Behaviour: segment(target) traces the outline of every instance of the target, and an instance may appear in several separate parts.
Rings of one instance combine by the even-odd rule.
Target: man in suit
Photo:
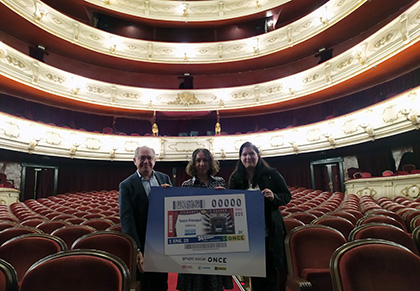
[[[144,272],[143,265],[143,256],[146,232],[147,221],[149,202],[149,195],[152,186],[171,187],[171,182],[169,176],[163,173],[159,172],[153,170],[156,161],[155,152],[153,149],[143,145],[135,150],[133,161],[138,170],[119,184],[119,195],[120,217],[121,227],[123,232],[129,234],[136,241],[138,248],[137,263],[140,273],[140,285],[142,291],[160,291],[168,289],[167,281],[168,277],[167,273],[158,273]]]

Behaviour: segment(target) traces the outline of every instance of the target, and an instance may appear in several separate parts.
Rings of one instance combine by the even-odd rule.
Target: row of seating
[[[45,257],[39,260],[30,266],[19,285],[17,278],[17,274],[15,268],[5,260],[0,259],[0,284],[1,290],[10,291],[42,291],[49,290],[72,291],[76,290],[107,291],[126,291],[130,290],[130,273],[125,263],[119,258],[107,252],[96,250],[80,250],[78,249],[61,251]]]
[[[292,198],[289,204],[280,208],[283,214],[288,234],[285,240],[287,261],[289,270],[287,285],[288,290],[415,290],[395,287],[399,284],[404,287],[406,274],[393,278],[392,284],[380,284],[389,280],[384,280],[376,282],[373,274],[384,269],[384,265],[373,265],[379,262],[383,264],[383,258],[379,257],[376,261],[366,261],[361,257],[354,258],[349,255],[342,255],[347,251],[359,254],[355,250],[367,243],[372,252],[372,258],[375,254],[372,241],[375,241],[375,246],[381,250],[390,246],[398,249],[402,256],[408,256],[408,260],[420,261],[419,255],[420,251],[420,203],[409,198],[400,196],[394,199],[383,197],[376,199],[370,196],[345,195],[339,192],[334,193],[302,188],[291,188]],[[351,259],[362,265],[370,266],[368,270],[361,267],[347,266],[347,262],[341,266],[342,258]],[[363,269],[368,275],[357,280],[363,285],[359,285],[348,279]],[[412,270],[420,271],[418,262],[416,266],[411,266]],[[403,262],[396,259],[393,268]],[[400,270],[408,269],[403,265]],[[381,256],[386,256],[378,251]],[[393,264],[392,260],[387,264]]]
[[[43,268],[43,264],[39,263],[47,260],[49,256],[66,253],[64,256],[68,256],[67,261],[72,259],[69,255],[68,250],[76,252],[78,256],[81,255],[75,251],[92,252],[103,251],[106,256],[113,256],[122,262],[119,264],[123,267],[124,275],[128,280],[128,286],[115,289],[101,289],[102,283],[94,288],[90,289],[84,289],[81,287],[89,281],[89,276],[95,276],[96,269],[85,268],[83,273],[76,272],[81,278],[69,274],[69,266],[64,265],[58,266],[60,273],[54,272],[57,276],[51,277],[51,273],[47,273],[49,278],[47,281],[53,281],[57,284],[62,284],[71,278],[74,280],[81,280],[81,285],[77,288],[73,285],[74,289],[61,289],[60,287],[49,289],[47,288],[42,290],[126,290],[133,288],[137,285],[136,276],[136,263],[137,247],[135,241],[129,236],[123,233],[114,231],[94,231],[81,236],[74,241],[70,247],[68,247],[69,243],[55,235],[40,233],[33,233],[16,236],[1,244],[0,249],[0,258],[10,264],[14,268],[15,275],[10,277],[5,271],[5,277],[11,278],[16,277],[16,286],[20,287],[20,290],[41,290],[41,285],[34,289],[30,289],[35,278],[31,273],[34,268]],[[104,274],[98,272],[98,276],[103,282]],[[73,259],[77,264],[79,259]],[[25,281],[32,282],[25,285]],[[110,268],[103,265],[101,268]]]
[[[349,290],[353,291],[360,290],[417,290],[420,279],[416,279],[410,288],[404,288],[408,277],[413,277],[413,273],[420,273],[420,258],[418,249],[419,245],[420,227],[416,228],[414,233],[417,238],[417,248],[413,243],[407,233],[393,226],[384,224],[378,224],[374,226],[365,225],[363,229],[351,234],[350,241],[339,231],[331,227],[322,225],[306,225],[294,228],[287,236],[285,240],[286,256],[288,265],[287,290]],[[368,252],[369,256],[364,256],[357,252],[351,255],[345,254],[347,250],[360,245],[372,243],[393,245],[398,249],[389,256],[381,251],[384,246],[379,246],[379,251],[371,246]],[[385,238],[373,238],[379,234],[375,231],[381,228],[398,230],[398,234],[406,234],[404,243],[411,242],[412,247],[408,248],[403,244],[394,242],[393,234]],[[388,280],[377,279],[387,276],[391,269],[395,272],[388,275],[392,278],[392,284],[387,284]],[[364,275],[357,279],[358,283],[352,282],[351,278],[356,278],[356,275]],[[345,263],[342,262],[345,257]]]
[[[413,241],[415,236],[410,233],[414,228],[407,228],[407,222],[412,215],[410,222],[414,221],[416,212],[420,203],[405,197],[398,197],[394,199],[383,197],[376,199],[369,196],[344,195],[340,192],[328,192],[317,190],[291,187],[292,199],[288,204],[280,208],[284,216],[286,226],[290,235],[297,229],[304,227],[330,228],[339,233],[345,239],[341,241],[340,246],[350,241],[363,239],[365,237],[374,237],[370,228],[375,221],[379,229],[386,230],[392,229],[393,234],[386,237],[376,228],[374,232],[378,233],[388,240],[393,240],[401,234],[405,235],[405,240],[397,241],[401,244],[406,244],[412,252],[418,254],[419,252]],[[105,220],[118,215],[118,191],[93,191],[86,193],[69,193],[41,199],[15,203],[9,207],[5,206],[0,208],[0,225],[12,224],[11,228],[18,229],[22,227],[28,229],[36,229],[39,234],[46,233],[61,238],[68,249],[72,248],[76,240],[83,235],[98,233],[98,230],[109,229],[109,227],[91,228],[86,221]],[[328,265],[323,264],[324,270],[319,271],[319,276],[315,275],[307,268],[305,275],[310,284],[331,286],[331,278],[327,281],[322,280],[322,273],[328,269]],[[307,245],[314,245],[325,246],[320,237],[322,231],[308,241]],[[294,265],[295,260],[288,254],[289,267]],[[85,218],[91,214],[99,214],[98,218]],[[331,253],[319,261],[327,261],[331,258]],[[291,279],[288,279],[289,284],[298,284]],[[0,240],[3,233],[7,233],[6,229],[0,232]],[[112,227],[119,227],[116,220]],[[309,253],[318,253],[313,250]],[[57,225],[56,229],[51,225]]]

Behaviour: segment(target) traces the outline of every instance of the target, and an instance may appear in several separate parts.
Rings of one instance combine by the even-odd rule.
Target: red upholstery
[[[2,259],[0,259],[0,290],[3,291],[16,291],[17,289],[17,276],[16,272],[14,268],[11,264],[6,261]]]
[[[26,272],[32,264],[45,257],[51,254],[53,254],[66,249],[65,243],[59,238],[44,234],[27,234],[11,239],[0,246],[0,257],[12,264],[16,271],[17,272],[18,282],[20,282]]]
[[[420,209],[414,209],[416,210],[411,210],[406,212],[402,215],[405,225],[409,231],[410,229],[411,231],[410,226],[411,220],[417,216],[420,215]]]
[[[420,276],[414,275],[420,273],[420,257],[403,247],[392,242],[381,240],[371,240],[367,239],[354,241],[347,243],[335,251],[331,259],[331,263],[330,267],[334,285],[336,290],[349,291],[373,291],[418,290],[420,285]]]
[[[26,220],[20,223],[24,226],[35,227],[42,223],[46,221],[46,219],[35,218],[37,219],[32,219]]]
[[[419,254],[418,250],[412,238],[408,233],[397,227],[392,225],[380,223],[370,223],[368,224],[364,224],[355,228],[349,235],[349,240],[355,240],[368,238],[383,239],[395,242],[402,245],[406,247],[416,254]]]
[[[17,222],[7,221],[2,221],[0,224],[0,231],[4,231],[3,230],[15,227],[19,227],[20,226]]]
[[[312,221],[312,224],[326,225],[338,230],[339,231],[343,234],[345,238],[349,238],[348,237],[350,233],[354,228],[354,225],[350,221],[345,218],[336,216],[327,216],[329,215],[322,217]]]
[[[344,218],[348,220],[354,225],[356,225],[357,221],[361,216],[362,218],[362,214],[360,212],[360,217],[356,217],[355,214],[348,211],[337,211],[333,212],[329,212],[328,215],[329,216],[335,216]]]
[[[31,267],[25,275],[22,281],[20,291],[41,291],[50,290],[71,291],[78,290],[101,291],[129,291],[129,272],[127,266],[118,258],[108,253],[96,250],[71,250],[49,256],[39,261]]]
[[[346,238],[338,231],[330,227],[321,225],[307,225],[295,228],[286,236],[285,243],[286,254],[289,272],[287,283],[288,288],[294,290],[309,290],[304,287],[312,286],[312,290],[332,290],[331,277],[330,279],[329,264],[330,258],[336,248],[342,245],[346,242]]]
[[[104,218],[104,216],[102,214],[98,213],[89,213],[87,214],[82,216],[82,218],[88,219],[88,220],[100,218]]]
[[[65,221],[70,222],[72,224],[80,224],[85,221],[86,221],[88,220],[80,217],[75,217],[71,218],[65,219]]]
[[[313,220],[317,219],[317,217],[316,215],[304,212],[295,212],[297,213],[293,213],[289,216],[287,217],[291,218],[295,218],[305,223],[306,224],[310,224]]]
[[[90,219],[81,223],[81,225],[87,225],[92,227],[96,229],[97,230],[105,230],[114,224],[113,222],[107,219],[103,218],[99,218],[97,219]]]
[[[18,227],[6,229],[0,232],[0,246],[8,240],[13,238],[24,234],[37,233],[42,233],[42,231],[31,227],[27,227],[21,226],[22,227]]]
[[[391,217],[383,215],[374,215],[372,216],[366,216],[358,220],[356,226],[359,226],[363,224],[378,222],[379,223],[384,223],[396,226],[402,229],[402,230],[406,230],[406,228],[403,224]]]
[[[70,223],[65,221],[58,220],[56,221],[46,221],[36,226],[36,228],[41,230],[45,233],[51,234],[53,231],[64,226],[70,225]]]
[[[379,215],[383,215],[391,217],[398,221],[403,225],[404,225],[404,221],[402,217],[396,213],[395,212],[383,209],[376,209],[371,211],[366,215],[370,216]]]
[[[108,231],[115,231],[122,232],[122,229],[120,224],[114,224],[114,225],[106,229]]]
[[[415,243],[416,246],[419,253],[420,253],[420,226],[419,226],[415,228],[414,228],[412,232],[412,238]]]
[[[419,225],[420,227],[420,214],[416,216],[412,219],[411,218],[410,225],[410,229],[413,233],[414,229],[416,229]]]
[[[291,230],[296,227],[305,225],[305,223],[295,218],[291,218],[287,217],[288,218],[283,218],[285,225],[287,234],[288,232],[289,234]]]
[[[102,250],[112,254],[118,257],[128,266],[129,270],[132,275],[132,281],[135,282],[135,276],[137,268],[136,264],[137,250],[137,246],[135,241],[128,235],[121,232],[111,231],[100,231],[85,235],[75,241],[71,248],[74,249],[93,249]]]
[[[56,230],[52,232],[52,235],[59,237],[66,243],[68,249],[70,249],[74,242],[79,238],[86,234],[95,232],[96,230],[93,228],[89,226],[77,225],[68,225],[70,226],[65,226]]]

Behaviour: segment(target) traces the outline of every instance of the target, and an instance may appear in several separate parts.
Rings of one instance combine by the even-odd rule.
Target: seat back
[[[128,266],[131,276],[132,282],[136,281],[136,273],[137,267],[136,263],[137,253],[137,246],[136,242],[132,238],[132,237],[124,233],[116,231],[98,231],[93,233],[87,234],[76,240],[73,244],[71,248],[74,249],[93,249],[102,250],[117,256],[124,261],[124,263]]]
[[[33,233],[31,234],[27,234],[16,237],[9,240],[0,246],[0,258],[1,258],[9,262],[15,269],[17,274],[18,282],[20,282],[26,272],[32,264],[47,256],[61,251],[67,249],[66,244],[59,238],[47,234]]]
[[[101,231],[105,230],[114,224],[113,222],[107,219],[103,218],[98,218],[94,219],[90,219],[81,223],[81,225],[85,225],[90,226],[94,228],[99,231]]]
[[[354,225],[350,221],[345,218],[337,216],[328,216],[328,215],[319,218],[315,220],[310,224],[319,225],[324,225],[329,226],[339,231],[343,234],[345,238],[349,238],[348,237],[350,233],[354,228]]]
[[[349,237],[349,241],[369,238],[382,239],[392,241],[402,245],[406,247],[414,253],[419,254],[418,250],[410,234],[395,226],[383,223],[369,223],[358,226],[350,232]]]
[[[412,232],[412,238],[416,246],[419,253],[420,253],[420,226],[419,226],[415,228],[414,228]]]
[[[66,243],[68,249],[70,249],[74,242],[78,239],[84,235],[97,231],[93,228],[89,226],[81,225],[69,225],[58,229],[52,232],[52,235],[59,237]]]
[[[106,252],[97,250],[70,250],[51,255],[43,259],[32,265],[23,278],[20,289],[20,291],[41,291],[50,290],[71,291],[78,290],[101,291],[128,291],[130,286],[128,268],[122,260],[115,256]]]
[[[305,223],[305,224],[309,224],[314,220],[318,218],[316,215],[310,213],[302,212],[295,212],[288,216],[290,218],[295,218]]]
[[[356,225],[357,221],[362,216],[360,213],[360,217],[356,217],[355,215],[350,212],[346,211],[336,211],[334,212],[330,212],[329,211],[328,216],[336,216],[344,218],[348,220],[354,225]]]
[[[381,215],[371,215],[373,216],[367,215],[369,216],[363,216],[365,217],[359,219],[356,225],[357,226],[364,224],[377,222],[378,223],[384,223],[388,224],[393,225],[402,229],[402,230],[406,230],[406,227],[401,223],[393,218],[389,216]]]
[[[12,238],[25,234],[36,233],[42,233],[42,231],[38,229],[30,227],[21,226],[19,227],[9,228],[4,230],[0,232],[0,246],[4,243]]]
[[[18,290],[17,281],[17,276],[16,272],[14,268],[11,264],[6,261],[2,259],[0,259],[0,290],[5,291],[16,291]]]
[[[286,233],[290,233],[291,230],[296,227],[305,225],[305,223],[295,218],[291,218],[287,217],[283,219],[286,229]]]
[[[334,290],[341,291],[368,291],[379,290],[384,291],[407,290],[418,290],[420,283],[420,277],[412,274],[420,272],[420,257],[401,245],[389,241],[377,239],[363,239],[349,242],[337,249],[332,256],[330,264],[331,273]]]
[[[4,231],[3,230],[15,227],[17,227],[22,226],[19,223],[10,221],[2,221],[0,224],[0,231]]]
[[[64,226],[66,226],[70,225],[70,223],[62,220],[57,220],[55,221],[46,221],[36,226],[36,228],[41,230],[45,233],[51,234],[53,231]]]
[[[343,234],[337,230],[327,226],[321,225],[307,225],[295,228],[285,237],[285,249],[289,273],[287,285],[293,285],[292,278],[298,277],[305,281],[312,286],[314,290],[332,290],[331,280],[329,270],[329,263],[331,256],[336,249],[347,241]]]
[[[34,219],[29,219],[21,222],[21,225],[25,226],[34,227],[35,227],[42,223],[46,221],[46,219],[36,218]]]

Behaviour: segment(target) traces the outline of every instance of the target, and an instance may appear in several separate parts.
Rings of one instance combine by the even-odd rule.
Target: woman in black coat
[[[265,235],[266,233],[266,270],[267,274],[265,278],[255,277],[251,278],[252,287],[254,291],[271,291],[284,290],[287,270],[284,247],[284,240],[286,233],[282,216],[278,206],[287,204],[291,199],[291,194],[286,184],[284,179],[276,169],[270,167],[260,156],[258,148],[250,142],[246,142],[240,147],[239,156],[239,160],[236,168],[230,177],[229,184],[229,189],[257,190],[264,195]]]

